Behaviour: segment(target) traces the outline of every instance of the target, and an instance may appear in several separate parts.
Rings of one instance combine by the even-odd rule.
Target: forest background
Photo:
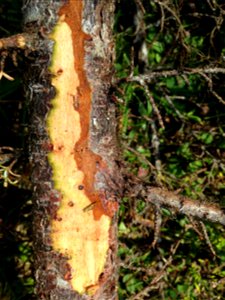
[[[225,126],[224,121],[225,89],[224,85],[225,73],[225,26],[224,22],[225,8],[223,1],[141,0],[122,0],[117,2],[114,28],[116,47],[115,70],[113,92],[118,108],[118,127],[124,164],[128,177],[132,175],[119,212],[119,235],[120,245],[118,254],[120,261],[119,284],[119,299],[223,299],[225,283],[225,245],[224,228],[220,225],[198,221],[174,213],[166,208],[160,208],[162,215],[161,233],[154,248],[151,246],[154,239],[155,216],[154,207],[146,201],[141,190],[131,188],[134,181],[142,189],[150,185],[171,190],[198,201],[212,203],[224,209],[225,169]],[[0,172],[1,176],[0,209],[0,299],[31,299],[33,294],[34,280],[32,276],[31,204],[28,176],[24,167],[26,163],[26,153],[21,156],[21,149],[25,148],[28,132],[26,103],[23,97],[22,77],[24,64],[29,62],[18,52],[16,60],[2,56],[0,65],[9,76],[14,77],[13,81],[3,77],[0,83],[0,143],[1,149]],[[0,36],[5,37],[22,32],[21,1],[4,1],[0,0]],[[6,167],[13,162],[11,154],[18,159],[12,167],[13,174],[6,174]],[[17,183],[17,174],[23,179]],[[6,153],[10,161],[4,161]]]

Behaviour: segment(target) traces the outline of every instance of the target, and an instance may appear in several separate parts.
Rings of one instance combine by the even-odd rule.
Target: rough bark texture
[[[155,187],[151,187],[147,189],[148,195],[147,201],[151,202],[152,204],[160,207],[164,206],[175,210],[175,212],[199,219],[208,221],[218,223],[225,226],[225,215],[222,209],[218,206],[206,202],[201,203],[200,201],[195,201],[191,199],[167,190]]]
[[[34,231],[35,273],[37,284],[36,291],[38,299],[102,299],[117,299],[116,286],[117,273],[116,260],[117,243],[116,232],[116,211],[118,207],[118,196],[115,192],[121,182],[118,167],[114,157],[119,157],[116,143],[116,132],[115,109],[114,105],[110,100],[109,90],[111,85],[113,49],[112,32],[114,1],[101,0],[97,1],[46,1],[30,0],[24,2],[24,31],[39,36],[37,49],[31,56],[31,62],[25,74],[25,91],[30,109],[31,121],[29,148],[31,164],[33,168],[31,179],[34,189],[33,197],[34,205]],[[53,240],[53,236],[60,226],[61,219],[58,212],[64,196],[61,189],[57,188],[54,179],[54,167],[48,157],[62,149],[56,149],[51,134],[52,120],[49,116],[54,105],[52,101],[58,92],[54,77],[60,76],[60,72],[51,75],[50,68],[53,58],[54,41],[49,37],[60,17],[65,20],[73,33],[74,26],[78,26],[75,20],[79,19],[80,9],[82,9],[82,24],[83,30],[79,29],[73,37],[74,45],[75,68],[81,85],[72,93],[74,111],[79,114],[81,133],[79,140],[74,144],[73,151],[74,158],[79,170],[84,175],[82,185],[78,185],[78,189],[84,189],[85,197],[90,200],[90,208],[88,212],[83,211],[85,218],[87,213],[93,216],[93,220],[97,223],[104,218],[108,219],[109,226],[107,242],[108,248],[103,271],[99,274],[97,282],[79,293],[75,290],[71,280],[73,280],[73,267],[70,263],[71,258],[69,249],[67,254],[56,249]],[[68,203],[68,210],[77,204],[78,198]],[[77,32],[84,36],[80,39],[75,40]],[[78,224],[78,226],[84,227],[88,224]],[[76,224],[76,215],[73,220]],[[90,106],[88,101],[90,95]],[[83,49],[83,53],[79,52]]]

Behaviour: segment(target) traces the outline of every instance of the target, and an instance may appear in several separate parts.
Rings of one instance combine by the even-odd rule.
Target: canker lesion
[[[71,14],[71,10],[78,10],[77,6],[81,5],[81,1],[73,1],[67,5],[66,11],[60,13],[65,13],[65,21],[59,21],[52,36],[55,42],[52,64],[50,70],[54,75],[63,65],[63,73],[52,78],[52,84],[55,88],[57,92],[55,97],[52,101],[53,107],[48,116],[47,123],[50,140],[53,145],[53,149],[48,156],[50,165],[52,166],[52,176],[54,187],[62,196],[59,207],[56,213],[56,219],[53,218],[51,224],[51,237],[54,250],[70,257],[69,262],[71,269],[71,275],[68,279],[73,289],[81,293],[85,293],[89,286],[94,286],[93,293],[98,289],[99,285],[98,281],[99,275],[103,272],[108,253],[109,243],[109,235],[111,220],[103,211],[101,205],[97,204],[99,194],[95,191],[94,182],[97,163],[102,159],[91,152],[88,145],[89,133],[89,117],[91,101],[91,90],[88,86],[82,64],[84,52],[82,40],[83,38],[79,31],[80,25],[77,19]],[[96,200],[96,205],[93,206],[93,211],[84,212],[83,208],[87,207]],[[79,110],[74,109],[77,104],[74,98],[75,96],[79,102]],[[58,148],[59,144],[65,147],[61,150]]]

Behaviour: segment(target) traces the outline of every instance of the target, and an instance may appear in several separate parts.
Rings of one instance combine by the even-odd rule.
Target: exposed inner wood
[[[50,70],[53,75],[52,81],[57,93],[52,102],[53,107],[47,120],[50,139],[54,149],[49,155],[49,160],[53,170],[53,180],[56,188],[63,196],[55,219],[51,224],[51,234],[54,250],[68,256],[71,269],[70,283],[75,291],[93,293],[98,289],[100,275],[104,270],[109,244],[109,233],[111,218],[105,214],[100,203],[98,193],[93,190],[96,168],[101,162],[100,158],[89,150],[88,145],[91,99],[91,90],[88,84],[83,67],[84,63],[84,41],[87,36],[82,32],[81,25],[82,1],[72,1],[61,10],[61,17],[51,37],[55,41],[53,58]],[[89,209],[83,209],[93,202],[97,203]]]

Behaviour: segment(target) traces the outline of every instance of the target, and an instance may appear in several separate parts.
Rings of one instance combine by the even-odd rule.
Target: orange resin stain
[[[89,129],[91,101],[91,91],[83,69],[84,61],[84,42],[87,37],[82,31],[81,25],[82,1],[70,1],[60,12],[61,17],[51,37],[55,42],[52,63],[50,70],[53,75],[52,84],[56,89],[56,96],[52,102],[53,107],[47,119],[49,135],[54,149],[49,155],[49,161],[53,170],[54,187],[62,194],[62,198],[56,219],[52,221],[51,226],[52,232],[51,236],[54,250],[59,252],[69,257],[68,263],[71,267],[71,275],[69,280],[74,290],[81,293],[88,292],[94,293],[98,288],[99,275],[103,272],[109,245],[109,233],[111,218],[103,213],[101,205],[95,205],[92,210],[84,210],[90,203],[95,201],[99,202],[99,196],[94,190],[94,179],[97,163],[101,163],[101,159],[90,151],[88,147]]]

